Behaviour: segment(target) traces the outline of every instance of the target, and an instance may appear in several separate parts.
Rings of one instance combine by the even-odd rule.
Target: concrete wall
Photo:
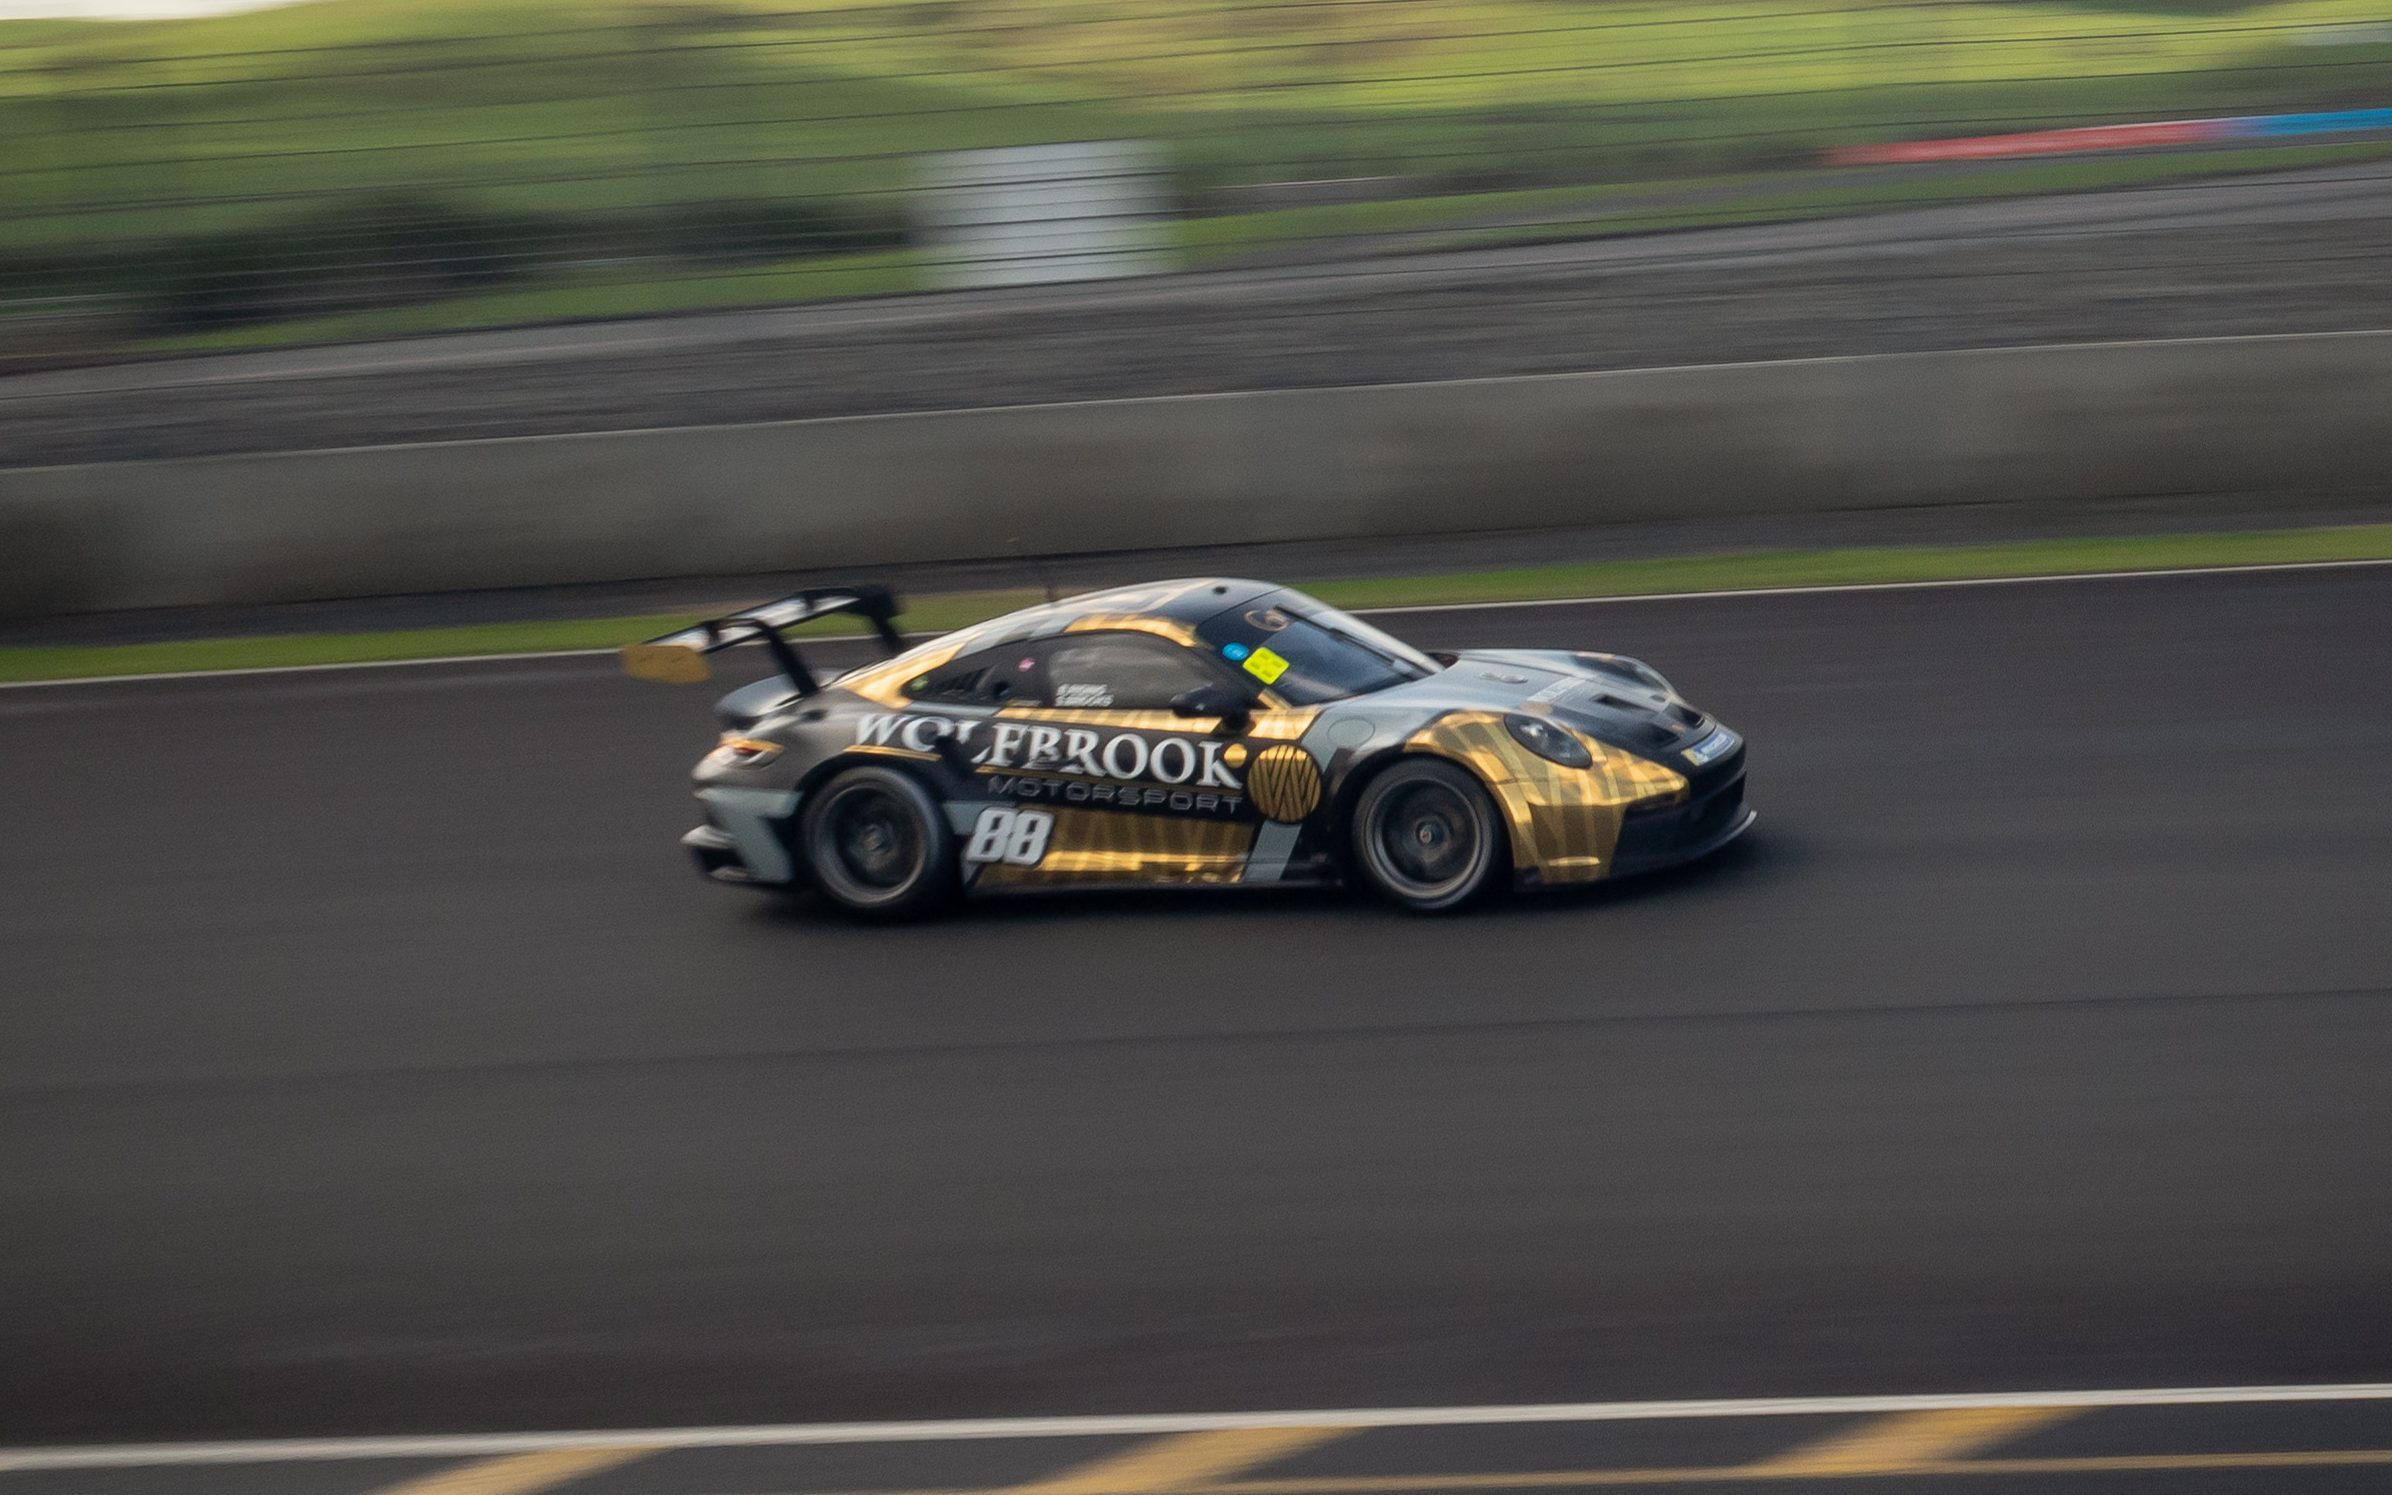
[[[264,601],[965,557],[1913,505],[2177,495],[2383,491],[2392,486],[2392,332],[1918,354],[1199,397],[0,471],[0,611],[29,612]]]

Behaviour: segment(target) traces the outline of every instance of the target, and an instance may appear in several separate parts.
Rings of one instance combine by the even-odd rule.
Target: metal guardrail
[[[1934,506],[2379,492],[2392,450],[2380,392],[2392,377],[2392,332],[2071,345],[1131,400],[0,471],[0,608],[28,615],[150,606],[226,604],[928,561],[1014,553],[1032,555]]]

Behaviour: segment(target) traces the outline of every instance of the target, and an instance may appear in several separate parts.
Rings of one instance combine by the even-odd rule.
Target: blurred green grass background
[[[903,200],[922,152],[1071,140],[1153,139],[1170,154],[1190,262],[1220,263],[1324,235],[1438,235],[1467,228],[1478,242],[1751,221],[2332,159],[2392,149],[2367,143],[2020,164],[1940,175],[1816,170],[1818,151],[1840,143],[2170,117],[2380,105],[2392,61],[2380,0],[2140,3],[2044,0],[1668,0],[901,0],[866,6],[770,1],[603,5],[558,0],[322,0],[191,22],[0,22],[0,255],[19,306],[111,297],[171,311],[173,277],[295,278],[381,225],[365,305],[152,317],[134,329],[148,348],[231,345],[886,292],[920,285],[920,254],[902,243]],[[1258,202],[1255,183],[1370,181],[1369,202]],[[411,279],[385,263],[446,242],[477,246],[460,273]]]

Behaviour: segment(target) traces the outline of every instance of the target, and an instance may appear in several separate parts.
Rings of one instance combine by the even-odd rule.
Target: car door
[[[981,884],[1212,883],[1239,881],[1254,850],[1262,821],[1244,787],[1254,728],[1277,709],[1276,702],[1205,654],[1153,633],[1122,629],[1073,632],[1021,644],[1011,664],[1014,696],[1001,710],[983,772],[995,797],[1012,813],[991,816],[966,846],[966,862]],[[1231,688],[1257,705],[1244,730],[1226,732],[1219,716],[1185,717],[1173,712],[1173,699],[1204,685]]]

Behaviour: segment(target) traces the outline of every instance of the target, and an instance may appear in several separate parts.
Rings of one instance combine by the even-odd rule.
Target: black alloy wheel
[[[852,913],[879,918],[915,917],[947,901],[957,886],[955,847],[934,800],[918,782],[897,770],[859,766],[841,773],[810,796],[802,814],[801,843],[815,885],[824,895]]]
[[[1383,772],[1366,786],[1354,814],[1355,862],[1363,878],[1382,898],[1416,912],[1443,912],[1461,908],[1486,893],[1509,867],[1508,844],[1488,793],[1471,773],[1455,764],[1432,758],[1406,758]]]

